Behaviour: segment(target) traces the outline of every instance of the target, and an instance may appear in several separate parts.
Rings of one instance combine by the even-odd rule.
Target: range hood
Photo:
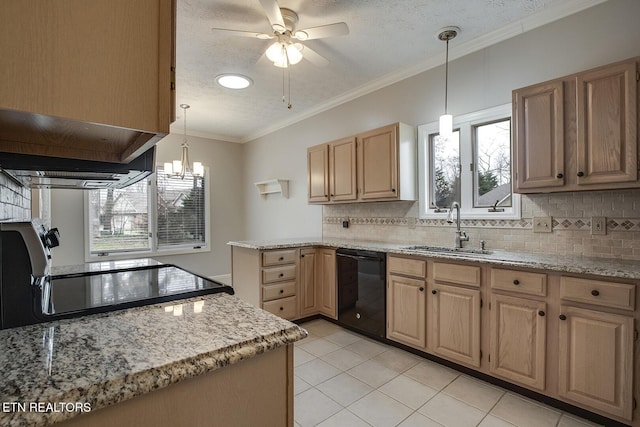
[[[0,153],[0,170],[21,185],[31,188],[100,189],[111,188],[122,188],[137,182],[153,173],[155,161],[155,147],[152,147],[129,163],[115,163],[21,154],[9,153]]]

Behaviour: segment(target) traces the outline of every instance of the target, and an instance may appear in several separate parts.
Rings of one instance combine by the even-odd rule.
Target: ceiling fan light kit
[[[453,116],[448,113],[448,107],[447,103],[448,99],[448,68],[449,46],[449,41],[457,36],[460,32],[460,28],[455,26],[450,26],[442,28],[438,33],[436,37],[440,40],[446,42],[445,74],[445,113],[439,117],[439,135],[443,138],[449,138],[453,132]]]

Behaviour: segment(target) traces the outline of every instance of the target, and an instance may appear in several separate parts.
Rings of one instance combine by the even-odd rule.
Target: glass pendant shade
[[[453,132],[453,116],[449,114],[445,114],[440,116],[439,121],[439,133],[441,137],[446,138],[450,137]]]

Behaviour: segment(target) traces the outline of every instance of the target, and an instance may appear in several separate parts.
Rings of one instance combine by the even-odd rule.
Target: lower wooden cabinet
[[[546,338],[546,302],[526,299],[497,294],[491,296],[490,317],[490,372],[506,379],[540,390],[545,390]]]
[[[306,317],[317,313],[319,307],[318,298],[318,293],[316,290],[316,249],[302,249],[300,255],[300,266],[299,289],[300,289],[299,302],[300,317]]]
[[[333,319],[337,319],[337,296],[336,273],[336,251],[333,249],[322,248],[317,250],[316,271],[315,279],[319,297],[319,312]]]
[[[633,353],[634,317],[566,306],[561,306],[559,329],[559,395],[565,398],[629,420],[632,420],[633,404]]]
[[[426,348],[426,284],[424,279],[418,279],[405,277],[394,275],[389,275],[387,286],[387,338],[421,349]]]
[[[437,354],[454,361],[474,366],[480,368],[480,332],[481,328],[480,309],[480,291],[476,289],[470,289],[454,286],[435,284],[432,290],[429,319],[432,344],[432,350]]]

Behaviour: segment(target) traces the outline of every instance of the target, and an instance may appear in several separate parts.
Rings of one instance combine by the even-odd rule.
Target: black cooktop
[[[137,269],[92,273],[53,276],[42,286],[42,314],[45,319],[76,317],[82,315],[105,312],[221,292],[233,294],[233,288],[212,280],[204,278],[172,265],[161,265]]]

